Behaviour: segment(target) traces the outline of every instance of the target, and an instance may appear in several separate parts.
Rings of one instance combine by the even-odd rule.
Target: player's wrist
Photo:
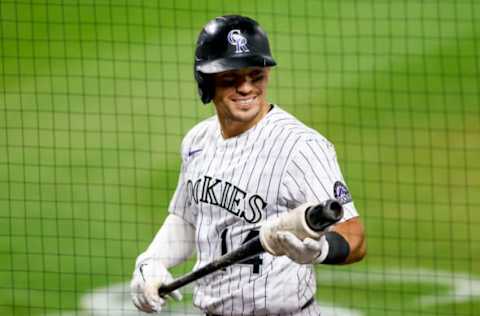
[[[316,260],[317,263],[328,264],[340,264],[345,263],[350,253],[350,247],[348,242],[342,235],[338,233],[333,231],[329,231],[322,236],[321,243],[322,250],[319,256]]]
[[[158,277],[162,278],[166,275],[171,275],[167,268],[162,261],[157,258],[146,256],[140,255],[136,263],[135,268],[135,272],[138,273],[145,282],[151,280],[158,278]]]
[[[145,252],[143,253],[142,253],[136,258],[135,267],[137,270],[141,265],[150,264],[152,261],[153,263],[154,258],[150,256],[150,255]]]

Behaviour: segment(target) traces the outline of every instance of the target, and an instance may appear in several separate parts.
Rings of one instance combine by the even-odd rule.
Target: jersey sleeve
[[[297,145],[297,149],[288,163],[282,180],[281,193],[281,198],[288,208],[292,209],[307,202],[322,202],[328,199],[336,199],[343,205],[344,211],[344,216],[342,222],[359,215],[355,207],[350,193],[344,179],[339,166],[335,150],[333,145],[325,139],[315,137],[302,141]]]
[[[188,195],[188,191],[189,187],[186,178],[186,173],[187,163],[185,159],[187,155],[184,151],[186,147],[185,145],[186,141],[184,140],[182,143],[181,153],[182,161],[177,186],[169,205],[169,213],[174,214],[180,217],[192,225],[196,227],[196,217],[195,208],[191,207],[191,200]]]

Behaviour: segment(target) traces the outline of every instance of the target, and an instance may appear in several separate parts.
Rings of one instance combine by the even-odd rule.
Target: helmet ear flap
[[[194,75],[197,82],[198,90],[201,100],[203,104],[207,104],[212,101],[215,91],[215,87],[212,80],[211,76],[202,73],[198,71],[194,71]]]

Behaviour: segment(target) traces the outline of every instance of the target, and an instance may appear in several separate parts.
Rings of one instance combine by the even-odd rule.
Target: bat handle
[[[159,287],[158,292],[159,296],[162,297],[166,296],[167,294],[172,292],[181,287],[185,285],[185,284],[177,282],[179,280],[174,280],[174,281],[168,284],[162,285]]]
[[[175,280],[168,284],[162,285],[158,290],[159,295],[163,296],[185,285],[201,278],[211,273],[231,265],[259,254],[265,251],[260,241],[259,237],[255,237],[238,248],[234,251],[228,253],[216,259],[202,267]]]
[[[324,230],[329,226],[339,221],[343,216],[343,207],[337,200],[333,199],[329,199],[323,203],[313,206],[309,207],[305,212],[305,220],[307,224],[312,230],[316,232],[320,232]]]

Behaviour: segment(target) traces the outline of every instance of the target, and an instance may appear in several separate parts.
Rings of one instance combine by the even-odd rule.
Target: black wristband
[[[350,253],[350,247],[348,243],[343,236],[334,231],[330,231],[325,233],[325,237],[328,243],[329,248],[328,249],[328,253],[327,257],[323,260],[322,264],[340,264],[345,262],[348,257]]]

